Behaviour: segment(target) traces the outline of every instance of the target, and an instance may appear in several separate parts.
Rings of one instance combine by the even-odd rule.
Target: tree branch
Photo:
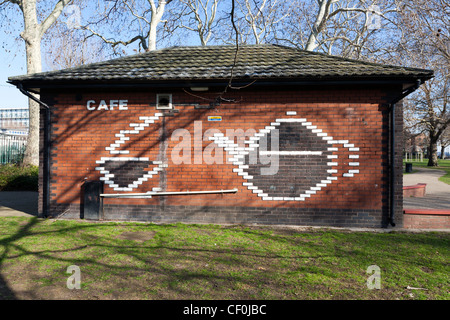
[[[106,38],[102,35],[96,32],[89,27],[85,26],[81,28],[89,31],[94,35],[100,38],[101,39],[106,43],[111,44],[113,48],[120,44],[125,45],[125,46],[130,44],[138,40],[139,40],[144,50],[147,50],[148,48],[147,46],[145,37],[141,35],[138,35],[127,41],[121,41],[111,40]]]
[[[133,9],[131,7],[126,0],[123,0],[123,2],[128,8],[132,15],[136,17],[138,19],[144,20],[147,24],[151,24],[150,23],[144,16],[141,16],[135,13]]]
[[[16,4],[20,6],[22,5],[21,0],[4,0],[0,2],[0,6],[6,3],[11,3]]]
[[[73,0],[60,0],[55,6],[53,10],[47,17],[40,25],[40,36],[42,37],[43,35],[48,29],[57,19],[60,15],[65,6],[67,6]]]

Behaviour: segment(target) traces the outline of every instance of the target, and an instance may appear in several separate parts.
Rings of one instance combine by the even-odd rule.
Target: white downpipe
[[[136,193],[131,193],[125,194],[127,193],[115,194],[100,194],[100,197],[109,198],[143,198],[157,196],[179,195],[200,194],[216,194],[231,193],[235,193],[239,190],[236,188],[232,189],[224,190],[217,190],[195,191],[190,191],[168,192],[158,192]]]

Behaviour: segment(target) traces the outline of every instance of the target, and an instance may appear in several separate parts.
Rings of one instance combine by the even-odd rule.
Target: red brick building
[[[433,75],[432,71],[374,64],[351,60],[274,45],[239,46],[235,65],[236,46],[175,47],[59,71],[10,78],[10,82],[28,92],[39,93],[42,106],[41,131],[40,211],[42,215],[113,220],[137,220],[161,222],[224,223],[245,223],[377,227],[385,227],[390,223],[402,226],[402,112],[399,101]],[[91,181],[101,181],[99,215],[86,215],[86,186],[92,186]]]

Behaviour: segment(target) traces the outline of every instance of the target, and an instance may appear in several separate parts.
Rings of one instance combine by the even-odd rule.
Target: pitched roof
[[[287,81],[310,79],[316,80],[325,79],[361,78],[378,79],[382,78],[415,79],[428,79],[432,77],[433,71],[428,70],[385,65],[365,62],[301,50],[284,46],[266,44],[264,45],[240,45],[238,51],[237,62],[233,69],[236,46],[199,46],[173,47],[124,57],[63,70],[11,77],[8,81],[14,84],[21,83],[48,84],[60,82],[86,81],[91,82],[145,82],[225,80],[230,78],[231,71],[233,71],[233,79],[249,80],[274,79],[283,79]]]

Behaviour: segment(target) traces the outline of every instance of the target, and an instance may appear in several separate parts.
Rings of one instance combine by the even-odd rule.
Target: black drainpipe
[[[45,112],[44,135],[45,133],[44,140],[44,160],[45,166],[43,174],[44,174],[44,180],[43,182],[44,186],[43,199],[45,199],[43,205],[44,216],[45,218],[49,217],[50,201],[50,151],[51,145],[50,147],[51,135],[50,129],[51,121],[51,113],[50,108],[45,108]]]
[[[50,192],[50,126],[51,116],[50,107],[45,103],[34,96],[24,89],[21,83],[18,83],[17,86],[20,91],[25,95],[39,104],[45,108],[44,134],[44,156],[43,179],[44,177],[43,186],[43,213],[44,217],[49,217]]]
[[[391,182],[390,195],[390,211],[389,222],[391,226],[395,227],[394,214],[395,216],[395,194],[394,190],[395,182],[395,173],[396,175],[395,168],[395,141],[396,143],[395,134],[395,108],[396,104],[392,103],[390,108],[391,114],[391,158],[390,162],[391,162],[390,178]]]
[[[390,140],[391,146],[391,154],[390,165],[391,163],[390,178],[391,185],[390,192],[390,206],[389,223],[394,227],[396,226],[394,218],[395,214],[395,193],[394,187],[396,179],[395,178],[396,171],[395,168],[395,141],[396,143],[395,134],[395,112],[396,108],[395,107],[397,102],[401,100],[408,95],[418,89],[423,82],[421,79],[418,79],[415,84],[404,91],[400,96],[395,99],[390,103],[391,123],[391,142]]]

